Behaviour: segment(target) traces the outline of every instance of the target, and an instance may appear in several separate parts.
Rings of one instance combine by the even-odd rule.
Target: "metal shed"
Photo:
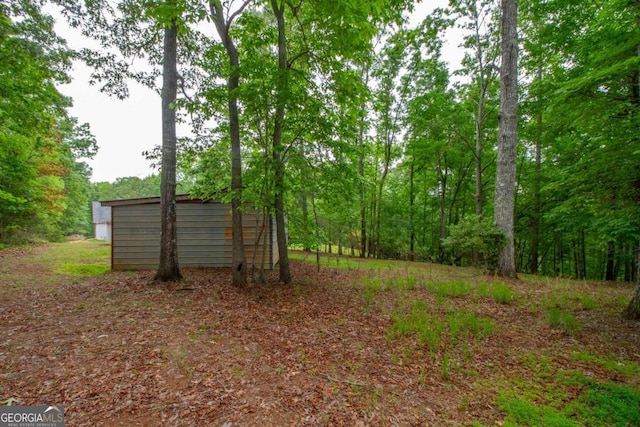
[[[231,225],[231,205],[214,200],[194,199],[187,195],[176,195],[177,211],[178,254],[180,267],[230,267],[232,254]],[[100,203],[111,208],[112,241],[111,264],[112,270],[139,270],[156,269],[159,263],[161,226],[160,221],[160,197],[104,201]],[[278,261],[278,254],[274,219],[270,216],[264,222],[262,213],[255,211],[243,212],[243,234],[247,264],[260,266],[264,256],[264,269],[272,269]]]

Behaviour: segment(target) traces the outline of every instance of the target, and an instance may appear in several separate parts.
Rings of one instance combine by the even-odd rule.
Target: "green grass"
[[[391,339],[398,336],[415,336],[421,345],[425,345],[433,355],[439,349],[445,324],[437,317],[429,313],[424,301],[417,300],[412,302],[408,313],[397,313],[392,316],[393,323],[391,329],[387,333],[387,338]]]
[[[33,260],[37,262],[43,262],[52,265],[59,265],[65,262],[72,260],[76,263],[108,262],[110,254],[110,244],[104,241],[90,240],[77,241],[61,243],[52,243],[48,245],[52,247],[41,255],[34,256]]]
[[[96,276],[104,274],[110,271],[110,266],[104,263],[96,264],[84,264],[66,263],[62,263],[59,268],[55,270],[56,273],[60,273],[80,277],[85,277]]]
[[[63,243],[47,243],[26,248],[22,261],[32,266],[33,274],[37,276],[37,283],[47,289],[52,286],[68,281],[70,276],[80,278],[101,275],[110,270],[110,244],[104,241],[90,240],[81,240]],[[10,265],[4,265],[1,272],[4,280],[11,284],[12,288],[19,289],[33,284],[33,276],[26,275],[19,270],[13,270]]]
[[[533,427],[562,426],[592,426],[596,427],[613,426],[633,426],[640,425],[640,389],[625,383],[608,381],[600,382],[582,369],[564,369],[566,362],[562,356],[556,362],[555,355],[527,352],[517,356],[517,360],[523,368],[520,375],[505,376],[503,380],[493,380],[490,386],[498,389],[497,405],[505,415],[503,426],[529,426]],[[578,361],[589,362],[599,361],[605,364],[615,363],[616,366],[623,361],[604,359],[585,353],[572,353],[571,358]],[[637,362],[627,362],[625,371],[632,375],[637,375],[639,366]]]
[[[493,327],[491,320],[477,317],[472,311],[456,311],[451,313],[447,316],[450,336],[453,343],[457,343],[463,336],[467,335],[475,339],[482,339],[487,337],[491,334]]]
[[[323,267],[335,268],[358,269],[394,269],[398,268],[400,261],[391,261],[366,259],[351,257],[321,254],[320,259],[320,266]],[[294,253],[289,254],[289,259],[300,260],[314,264],[316,264],[316,253]]]
[[[568,311],[560,309],[556,307],[553,307],[548,310],[548,323],[552,328],[561,330],[568,335],[572,335],[578,332],[583,326],[577,321],[572,313]]]
[[[495,302],[502,304],[509,304],[514,297],[514,292],[510,286],[501,282],[494,282],[491,286],[491,294]]]
[[[614,373],[621,374],[628,377],[634,376],[640,376],[640,362],[630,361],[613,356],[596,356],[584,351],[582,352],[575,352],[571,353],[571,359],[576,361],[592,363],[598,365],[607,369]]]
[[[435,294],[438,301],[442,301],[446,298],[462,298],[471,295],[474,289],[474,285],[472,283],[461,280],[455,280],[448,282],[430,281],[425,283],[425,287],[431,292]]]
[[[535,404],[526,399],[501,396],[498,400],[499,407],[507,414],[504,426],[559,427],[588,426],[592,427],[625,426],[640,426],[640,391],[626,384],[621,384],[610,382],[600,384],[595,381],[589,381],[577,397],[563,407],[556,408],[550,404]]]
[[[447,316],[446,321],[442,320],[437,314],[431,313],[424,301],[416,300],[410,303],[406,312],[395,313],[392,317],[392,326],[387,333],[387,339],[402,336],[415,336],[420,344],[426,346],[432,354],[436,353],[441,347],[443,339],[447,336],[450,343],[454,346],[462,342],[466,342],[465,338],[469,339],[482,339],[487,337],[492,333],[493,327],[491,320],[478,317],[472,312],[466,310],[450,312]]]
[[[90,240],[83,240],[57,244],[51,244],[54,246],[53,250],[49,250],[46,257],[37,257],[42,262],[44,262],[53,268],[54,272],[58,274],[64,274],[79,277],[86,277],[102,275],[110,271],[110,244],[102,241]]]
[[[378,277],[365,277],[362,281],[360,291],[362,297],[365,305],[365,311],[370,312],[375,302],[377,293],[387,289],[387,285]]]

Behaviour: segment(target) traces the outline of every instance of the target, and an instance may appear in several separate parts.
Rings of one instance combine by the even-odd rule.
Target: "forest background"
[[[307,249],[325,248],[358,256],[423,260],[461,265],[486,262],[491,256],[491,236],[497,145],[500,52],[499,3],[494,1],[458,0],[424,18],[416,27],[407,25],[413,1],[332,2],[232,2],[225,11],[239,57],[237,98],[239,108],[244,205],[273,210],[275,195],[281,192],[292,245]],[[515,241],[517,271],[600,280],[636,280],[640,195],[639,107],[640,103],[640,4],[636,1],[520,1],[519,134],[517,166]],[[44,1],[23,0],[0,3],[0,242],[10,244],[41,239],[58,240],[69,234],[91,234],[90,201],[159,195],[160,176],[121,178],[112,183],[91,183],[86,159],[94,156],[99,145],[88,127],[67,114],[71,102],[55,86],[67,82],[72,59],[82,59],[93,67],[95,83],[116,96],[127,96],[126,82],[136,81],[158,89],[162,55],[162,35],[152,11],[164,2],[95,2],[103,12],[105,28],[83,29],[112,49],[72,51],[54,31],[53,18],[43,11]],[[226,86],[230,70],[222,43],[207,20],[209,4],[170,2],[181,7],[178,60],[180,90],[174,109],[192,136],[179,139],[178,150],[178,192],[203,197],[228,198],[231,165]],[[454,75],[443,59],[443,37],[453,25],[464,33],[464,60]],[[278,60],[278,10],[282,11],[288,56],[285,88]],[[59,0],[56,7],[79,28],[87,24],[75,20],[78,4]],[[271,139],[278,122],[282,144],[274,147]],[[115,28],[122,30],[120,38],[107,36]],[[159,150],[144,153],[159,162]],[[276,174],[282,172],[282,184],[275,186]]]

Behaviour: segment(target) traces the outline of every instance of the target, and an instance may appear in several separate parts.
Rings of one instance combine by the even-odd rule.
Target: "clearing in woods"
[[[231,286],[228,269],[184,269],[185,280],[179,284],[152,283],[153,272],[108,272],[109,245],[94,240],[0,250],[0,402],[28,405],[64,404],[67,426],[195,426],[438,425],[622,426],[640,425],[640,324],[620,321],[619,314],[632,293],[632,284],[597,283],[525,276],[521,281],[504,282],[470,269],[419,263],[367,261],[325,258],[319,273],[311,255],[293,254],[292,271],[296,284],[287,286],[275,283],[238,289]]]

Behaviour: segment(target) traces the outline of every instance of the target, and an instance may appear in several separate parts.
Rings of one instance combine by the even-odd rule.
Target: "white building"
[[[94,235],[96,239],[101,240],[111,241],[112,234],[111,213],[111,206],[102,206],[100,201],[92,201],[92,221],[94,224]]]

